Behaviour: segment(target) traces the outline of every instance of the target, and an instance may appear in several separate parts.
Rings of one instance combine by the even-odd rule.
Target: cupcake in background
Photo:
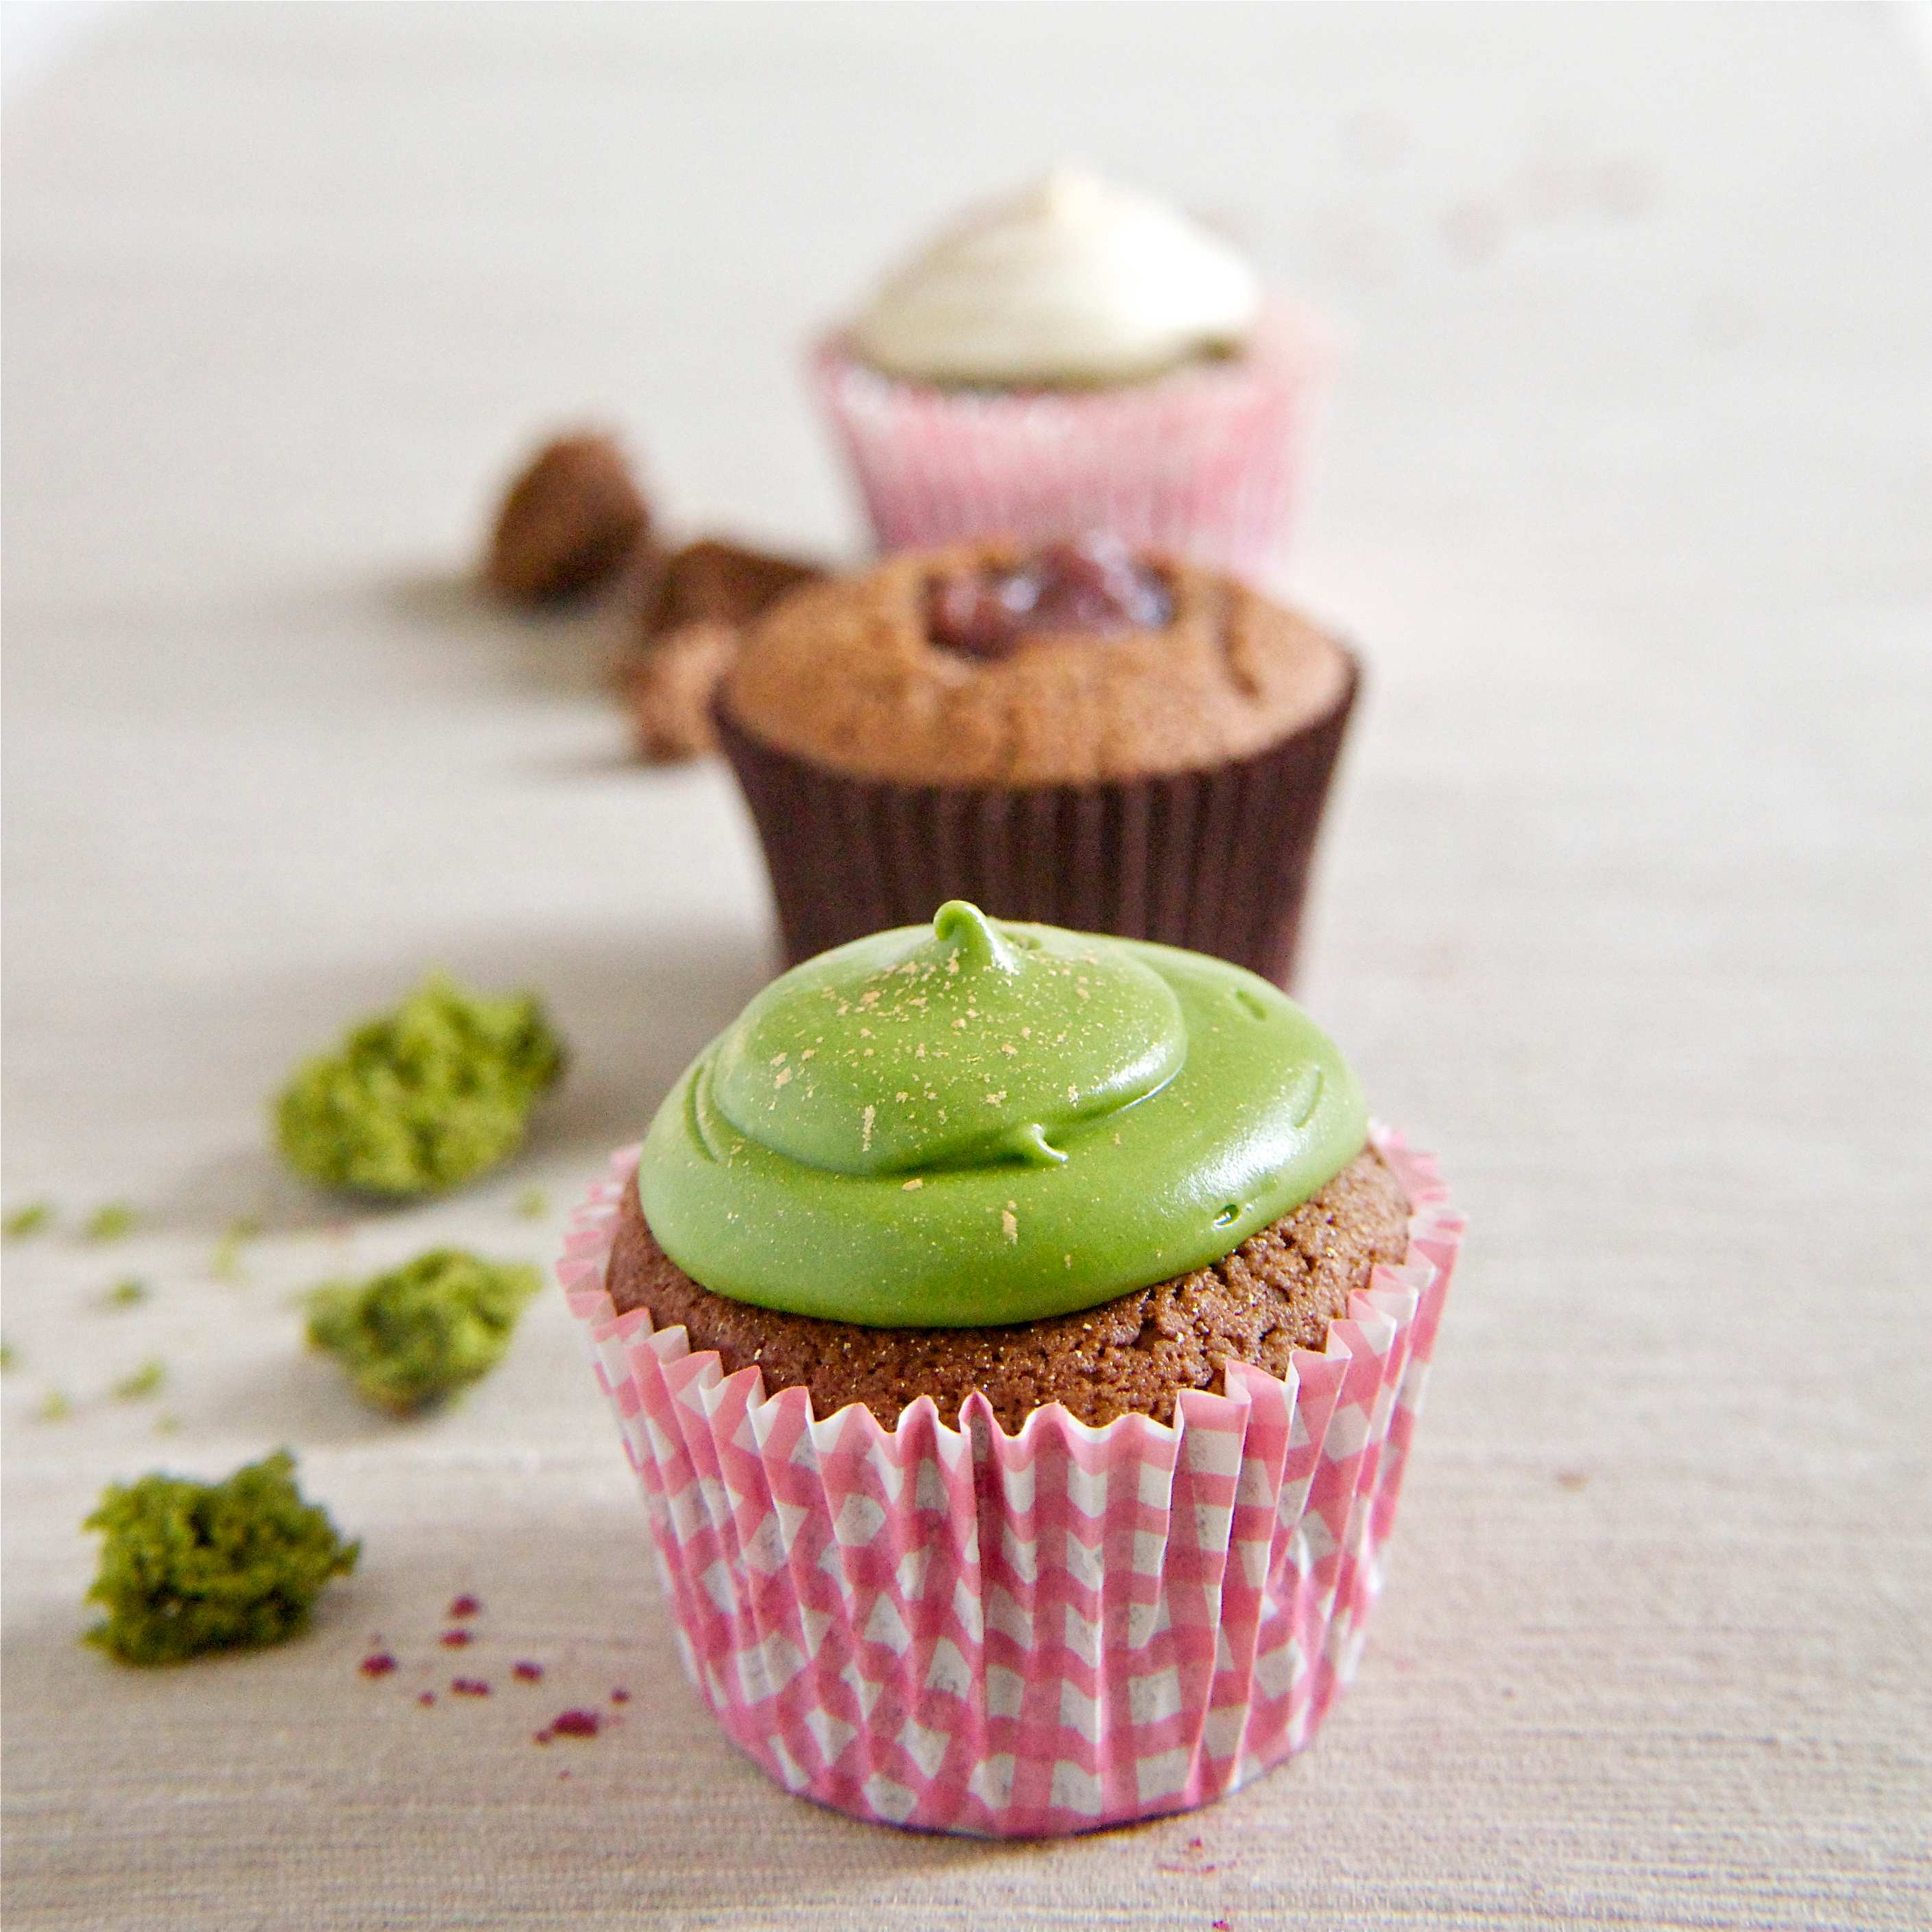
[[[863,1819],[977,1834],[1036,1836],[1093,1829],[1209,1802],[1306,1745],[1354,1666],[1384,1567],[1406,1452],[1462,1229],[1430,1162],[1370,1123],[1360,1088],[1336,1045],[1292,1001],[1239,968],[1172,949],[995,920],[956,902],[925,926],[876,934],[809,962],[770,986],[694,1064],[578,1216],[559,1268],[643,1486],[686,1672],[732,1740],[785,1787]]]
[[[1295,503],[1311,406],[1325,363],[1319,332],[1306,317],[1268,298],[1254,268],[1228,241],[1156,199],[1065,169],[1028,193],[968,218],[889,279],[856,321],[820,347],[813,362],[818,390],[851,463],[880,544],[888,550],[994,535],[1052,540],[1098,530],[1263,581],[1281,559]]]
[[[972,898],[1016,918],[1161,941],[1220,956],[1285,986],[1291,980],[1315,842],[1359,678],[1355,658],[1337,640],[1232,578],[1101,537],[1039,546],[998,541],[897,554],[866,574],[798,589],[751,629],[719,694],[718,729],[761,835],[788,958],[793,962],[867,932],[919,920],[944,898]]]

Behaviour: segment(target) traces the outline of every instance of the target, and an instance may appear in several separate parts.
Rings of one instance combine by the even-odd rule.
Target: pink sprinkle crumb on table
[[[450,1604],[447,1614],[452,1619],[462,1619],[472,1617],[478,1614],[483,1606],[479,1599],[472,1595],[466,1594],[457,1596]]]
[[[439,1640],[442,1646],[448,1648],[460,1648],[466,1646],[473,1641],[472,1633],[465,1629],[454,1628],[444,1631]]]
[[[393,1655],[386,1652],[376,1652],[364,1657],[358,1666],[361,1674],[372,1678],[386,1676],[395,1671],[398,1667],[397,1660]]]
[[[1157,1860],[1155,1869],[1165,1875],[1198,1876],[1211,1874],[1218,1869],[1216,1864],[1203,1859],[1204,1841],[1199,1836],[1190,1839],[1181,1852],[1172,1858]]]
[[[452,1694],[467,1696],[488,1696],[490,1694],[490,1686],[487,1681],[463,1677],[452,1678],[450,1688]]]
[[[518,1680],[527,1682],[536,1682],[541,1680],[544,1674],[542,1666],[534,1662],[520,1660],[512,1665],[512,1674]]]
[[[425,1707],[434,1706],[436,1701],[436,1694],[432,1691],[425,1690],[419,1694],[417,1700],[418,1704]]]
[[[553,1720],[550,1729],[553,1735],[577,1738],[591,1738],[598,1736],[602,1720],[596,1711],[580,1708],[566,1710]]]
[[[610,1701],[615,1704],[624,1704],[630,1700],[631,1694],[628,1689],[620,1686],[613,1689],[610,1694]]]

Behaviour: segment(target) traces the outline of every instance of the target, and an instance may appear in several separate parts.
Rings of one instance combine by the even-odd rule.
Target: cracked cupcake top
[[[1316,627],[1235,581],[1164,556],[1133,556],[1102,538],[1049,547],[982,542],[895,556],[868,573],[806,587],[752,629],[724,691],[724,705],[740,727],[770,746],[854,777],[916,784],[1057,785],[1202,769],[1260,752],[1330,710],[1344,695],[1354,672],[1347,652]]]
[[[638,1171],[640,1206],[664,1253],[713,1293],[775,1310],[875,1326],[970,1327],[1034,1320],[1084,1308],[1216,1260],[1306,1200],[1361,1150],[1366,1115],[1359,1087],[1334,1045],[1277,988],[1226,963],[1158,946],[998,921],[956,900],[941,908],[932,926],[886,932],[820,956],[774,982],[686,1073],[656,1117]]]

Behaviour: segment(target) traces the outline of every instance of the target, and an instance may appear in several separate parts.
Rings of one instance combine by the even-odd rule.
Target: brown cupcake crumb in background
[[[617,672],[620,688],[630,712],[638,752],[649,762],[668,762],[695,758],[716,748],[717,737],[712,716],[712,695],[736,655],[740,634],[736,626],[719,622],[698,622],[682,626],[626,658]]]
[[[714,749],[718,740],[712,711],[716,691],[736,658],[743,628],[791,590],[825,574],[815,563],[707,537],[686,545],[666,557],[644,586],[634,625],[635,645],[619,666],[618,683],[632,716],[638,752],[648,760],[664,761],[694,757]]]
[[[691,622],[712,622],[735,626],[748,623],[792,589],[826,574],[820,565],[709,536],[687,544],[668,557],[642,614],[646,637],[659,635]]]
[[[656,1328],[684,1324],[693,1351],[717,1350],[726,1372],[759,1366],[767,1393],[803,1384],[821,1419],[853,1401],[864,1402],[888,1429],[919,1395],[932,1396],[944,1421],[956,1425],[961,1403],[975,1388],[986,1394],[1004,1429],[1013,1433],[1036,1408],[1059,1401],[1081,1422],[1098,1426],[1129,1412],[1171,1424],[1181,1390],[1221,1390],[1224,1364],[1237,1360],[1282,1376],[1294,1349],[1322,1348],[1330,1322],[1346,1313],[1349,1294],[1364,1289],[1377,1263],[1400,1264],[1408,1252],[1408,1204],[1394,1174],[1374,1151],[1367,1149],[1300,1206],[1213,1265],[1072,1314],[1014,1326],[952,1329],[878,1328],[773,1312],[715,1294],[694,1282],[663,1253],[644,1220],[634,1184],[626,1190],[606,1282],[618,1312],[646,1308]]]
[[[653,542],[652,518],[622,448],[610,434],[586,429],[548,441],[515,476],[501,504],[486,548],[482,574],[493,590],[511,602],[532,606],[600,589],[614,590],[624,626],[613,682],[631,717],[638,755],[651,763],[688,759],[716,748],[713,699],[736,656],[743,629],[791,590],[826,574],[814,562],[706,536],[665,554]]]
[[[485,580],[502,596],[519,603],[542,602],[588,590],[613,578],[649,540],[650,513],[623,451],[613,437],[604,433],[584,430],[547,443],[512,482],[504,499],[490,540],[484,564]]]

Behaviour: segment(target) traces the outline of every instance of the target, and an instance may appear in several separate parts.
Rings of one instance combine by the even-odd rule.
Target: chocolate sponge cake
[[[1016,1433],[1036,1408],[1059,1402],[1079,1421],[1098,1426],[1130,1412],[1171,1423],[1182,1389],[1221,1390],[1224,1364],[1238,1360],[1283,1376],[1293,1350],[1322,1348],[1329,1322],[1345,1314],[1349,1294],[1364,1289],[1376,1263],[1400,1264],[1406,1252],[1408,1204],[1395,1177],[1374,1151],[1365,1150],[1310,1198],[1219,1262],[1084,1310],[1027,1324],[980,1328],[885,1329],[770,1311],[710,1293],[672,1262],[652,1237],[634,1190],[623,1200],[606,1286],[619,1312],[644,1307],[656,1328],[682,1324],[692,1350],[716,1350],[726,1373],[758,1366],[768,1394],[802,1384],[819,1417],[860,1401],[890,1429],[915,1398],[931,1396],[943,1421],[956,1426],[961,1402],[975,1389],[985,1394],[1004,1429]]]

